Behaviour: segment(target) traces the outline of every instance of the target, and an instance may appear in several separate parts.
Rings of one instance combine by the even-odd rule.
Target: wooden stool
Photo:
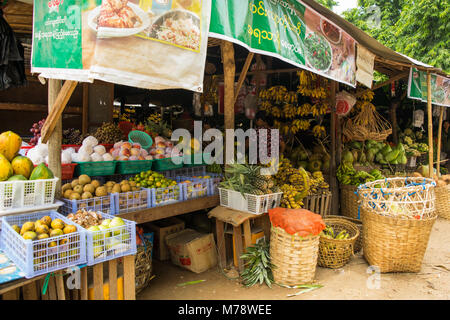
[[[252,238],[250,224],[252,220],[261,227],[264,232],[266,239],[270,239],[270,222],[267,214],[256,215],[219,206],[209,212],[209,218],[215,218],[218,254],[219,262],[221,266],[225,266],[227,262],[226,255],[225,233],[224,229],[226,223],[231,224],[233,227],[234,243],[236,251],[239,272],[244,271],[244,263],[240,257],[244,252],[245,248],[252,246]],[[244,235],[244,244],[242,241],[242,235]]]

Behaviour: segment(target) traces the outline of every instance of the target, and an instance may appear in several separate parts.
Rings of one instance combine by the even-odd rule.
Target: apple
[[[166,146],[164,142],[160,142],[156,144],[156,147],[159,148],[164,148],[162,149],[166,148]]]
[[[164,154],[165,152],[165,148],[157,148],[156,150],[156,154]]]
[[[130,150],[132,147],[131,143],[129,142],[124,142],[122,146],[121,145],[121,149],[126,149]]]
[[[139,156],[140,154],[140,149],[136,148],[131,148],[130,152],[132,156]]]
[[[130,149],[121,149],[119,153],[120,156],[124,156],[129,157],[131,156],[131,152]]]
[[[134,143],[132,146],[132,148],[141,149],[141,145],[138,143]]]

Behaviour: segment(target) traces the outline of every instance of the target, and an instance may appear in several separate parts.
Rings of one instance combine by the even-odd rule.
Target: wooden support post
[[[59,271],[55,273],[55,275],[56,287],[58,300],[66,300],[65,291],[64,281],[63,276],[63,272],[61,271]]]
[[[439,177],[440,173],[440,169],[441,153],[442,133],[442,124],[444,111],[444,107],[442,105],[440,108],[440,112],[438,130],[438,134],[437,153],[437,174]]]
[[[48,138],[48,146],[49,158],[48,163],[49,169],[53,172],[54,176],[59,178],[59,180],[56,189],[55,197],[59,198],[61,195],[61,179],[62,175],[61,168],[61,155],[62,133],[62,121],[61,117],[58,117],[54,126],[54,132]],[[56,101],[59,93],[61,89],[61,81],[59,80],[49,79],[48,84],[48,115],[52,114],[56,105]],[[42,142],[45,143],[44,136],[42,134]],[[50,117],[47,117],[46,124],[48,119]]]
[[[241,73],[239,77],[237,87],[235,93],[234,99],[234,103],[236,103],[239,93],[247,75],[248,70],[253,59],[254,55],[254,53],[250,51],[247,57]]]
[[[94,296],[94,300],[104,300],[103,289],[104,280],[103,273],[103,263],[99,263],[93,266],[93,276]]]
[[[244,237],[245,249],[251,246],[252,246],[252,237],[251,232],[250,221],[249,220],[245,220],[243,224]]]
[[[55,281],[55,277],[54,276],[50,276],[48,283],[47,293],[45,294],[48,294],[48,300],[56,300],[58,299],[57,294]]]
[[[131,256],[125,256],[124,259],[124,300],[135,300],[136,298],[135,287],[135,256],[133,255]]]
[[[330,159],[330,167],[329,165],[330,174],[329,178],[330,183],[330,187],[332,194],[332,214],[336,214],[339,210],[339,189],[337,184],[336,175],[336,124],[337,120],[336,111],[336,82],[331,80],[330,93],[331,121],[331,125],[330,134],[331,138]]]
[[[52,135],[53,132],[61,120],[61,116],[71,96],[77,85],[77,81],[66,80],[62,88],[60,86],[60,80],[49,79],[49,93],[48,91],[49,98],[49,114],[42,129],[42,142],[47,143]]]
[[[219,265],[222,269],[227,267],[226,252],[226,244],[224,230],[224,222],[218,219],[215,219],[216,225],[216,229],[217,245],[218,251]]]
[[[429,175],[430,179],[432,177],[434,173],[433,158],[433,137],[432,116],[432,106],[431,85],[431,75],[430,71],[427,71],[427,100],[428,122],[428,132],[429,154]]]
[[[235,125],[234,103],[235,91],[234,85],[235,81],[235,65],[234,48],[232,43],[227,41],[222,41],[221,46],[222,52],[222,56],[224,72],[224,119],[225,129],[234,129]],[[225,135],[225,147],[227,144],[227,135]],[[226,147],[225,150],[226,153]]]
[[[6,292],[2,295],[2,299],[5,300],[19,300],[20,293],[20,289],[18,288],[16,288]]]
[[[82,134],[86,134],[88,132],[89,126],[89,84],[87,83],[83,83],[83,96],[82,115]]]
[[[242,259],[240,258],[243,252],[242,237],[242,233],[241,226],[238,226],[233,228],[234,238],[234,242],[237,260],[238,262],[238,268],[240,274],[244,269],[244,267]]]
[[[109,274],[108,272],[109,278],[109,300],[117,300],[118,298],[117,277],[117,259],[114,259],[109,261]]]
[[[83,267],[80,271],[81,275],[80,292],[80,300],[88,300],[88,286],[87,271],[87,267]]]
[[[35,281],[23,286],[23,299],[26,300],[38,300],[37,290],[36,283],[39,280]]]

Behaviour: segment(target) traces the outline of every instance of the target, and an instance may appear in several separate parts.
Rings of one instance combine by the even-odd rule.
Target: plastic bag
[[[336,114],[339,116],[345,116],[351,111],[357,100],[354,96],[345,91],[342,91],[337,94],[336,95]]]
[[[280,227],[288,233],[292,235],[297,234],[302,237],[305,237],[309,235],[318,235],[321,231],[325,229],[325,224],[321,216],[310,211],[303,209],[296,209],[277,208],[269,210],[269,216],[271,222],[274,227]]]

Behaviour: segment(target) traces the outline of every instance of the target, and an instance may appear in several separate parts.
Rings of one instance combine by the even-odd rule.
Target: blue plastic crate
[[[208,196],[218,195],[220,193],[219,192],[218,188],[220,183],[223,179],[223,175],[215,173],[210,173],[206,172],[205,176],[210,176],[209,181]]]
[[[152,207],[152,196],[151,189],[145,188],[141,188],[141,190],[124,193],[115,194],[115,214],[125,213],[140,210]]]
[[[166,205],[178,202],[183,201],[183,192],[182,185],[178,184],[177,185],[171,186],[164,188],[155,188],[151,189],[152,195],[152,207],[154,207]]]
[[[185,167],[178,169],[165,171],[161,173],[167,178],[170,178],[175,179],[176,177],[183,176],[190,176],[188,177],[203,175],[206,173],[206,166],[197,166],[193,167]]]
[[[64,203],[64,205],[60,207],[58,211],[63,215],[67,215],[71,213],[76,213],[79,209],[84,209],[88,211],[92,210],[93,211],[98,211],[111,214],[116,214],[115,201],[114,193],[106,196],[100,197],[96,197],[88,199],[77,200],[61,199]]]
[[[136,223],[133,221],[122,219],[125,223],[125,225],[98,231],[90,231],[82,228],[86,235],[86,242],[87,252],[86,257],[87,261],[87,265],[91,266],[95,264],[125,256],[131,255],[135,255],[137,251],[136,244]],[[116,217],[103,213],[101,213],[103,219],[112,219]]]
[[[43,211],[30,214],[26,214],[11,216],[6,216],[2,218],[2,231],[0,235],[3,249],[7,255],[17,266],[24,273],[26,278],[32,278],[36,276],[86,263],[86,235],[84,229],[55,211]],[[25,222],[30,221],[34,222],[44,216],[50,216],[51,220],[59,218],[66,224],[77,226],[77,231],[72,233],[40,240],[26,240],[11,227],[15,225],[21,226]]]
[[[194,199],[204,197],[208,195],[208,190],[210,181],[207,179],[187,177],[177,177],[176,180],[178,183],[182,185],[183,197],[183,201],[191,200]],[[183,182],[185,181],[191,181],[189,182]]]

